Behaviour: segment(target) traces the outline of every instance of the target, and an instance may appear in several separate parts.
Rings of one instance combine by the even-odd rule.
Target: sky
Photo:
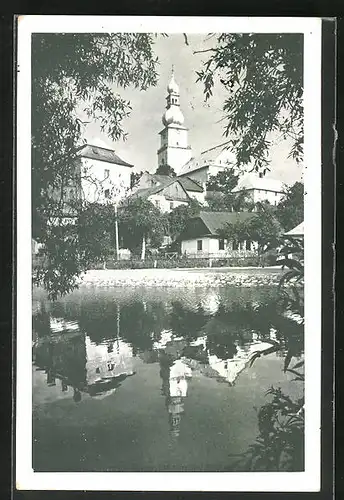
[[[166,88],[171,76],[172,64],[174,67],[175,79],[180,89],[180,104],[185,120],[184,125],[189,128],[189,143],[193,152],[193,156],[198,156],[200,152],[229,140],[223,135],[224,125],[222,107],[225,96],[224,91],[220,88],[214,89],[214,94],[206,103],[204,99],[203,85],[196,81],[196,71],[200,69],[203,61],[207,59],[210,53],[194,54],[194,50],[202,50],[210,46],[213,40],[206,40],[207,34],[196,34],[188,35],[189,46],[185,44],[183,34],[172,34],[167,37],[158,36],[154,46],[154,50],[159,59],[157,86],[150,88],[143,92],[136,89],[117,89],[123,98],[127,99],[131,102],[132,110],[130,116],[123,121],[124,130],[128,133],[127,140],[114,143],[104,134],[100,130],[96,123],[91,123],[86,126],[85,137],[90,143],[111,147],[124,160],[134,165],[134,171],[146,171],[154,172],[157,167],[157,151],[160,146],[160,138],[159,133],[163,127],[161,119],[165,109]],[[275,143],[272,147],[270,152],[271,160],[270,171],[266,176],[280,180],[287,184],[292,184],[302,178],[302,167],[297,165],[295,161],[287,158],[291,144],[276,137],[272,138]]]

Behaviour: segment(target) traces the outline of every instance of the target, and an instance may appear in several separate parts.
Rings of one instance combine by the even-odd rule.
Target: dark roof
[[[98,146],[95,146],[90,144],[86,144],[80,148],[78,152],[78,156],[85,158],[92,159],[105,162],[123,166],[133,167],[133,165],[128,163],[123,160],[116,154],[114,150],[109,149]]]
[[[150,174],[155,180],[162,183],[162,184],[166,184],[170,182],[174,177],[168,175],[156,174]]]
[[[238,221],[245,221],[243,220],[251,219],[256,216],[254,213],[248,212],[211,212],[201,211],[199,216],[209,230],[209,234],[217,234],[219,229],[223,228],[227,223],[235,223]]]
[[[136,190],[133,194],[128,197],[131,198],[147,198],[152,195],[156,194],[162,191],[167,187],[175,182],[178,182],[182,187],[185,191],[184,185],[183,187],[181,180],[175,177],[169,177],[169,182],[162,183],[161,185],[147,188],[143,188]],[[169,194],[165,196],[165,198],[171,201],[180,201],[180,197]]]
[[[190,191],[203,193],[203,189],[201,185],[192,179],[188,177],[178,177],[178,180],[182,185],[186,191]]]
[[[219,230],[224,228],[226,224],[232,224],[236,222],[251,219],[257,216],[255,213],[247,212],[211,212],[201,211],[199,215],[188,220],[185,230],[179,236],[178,240],[187,239],[191,239],[203,236],[219,236]]]

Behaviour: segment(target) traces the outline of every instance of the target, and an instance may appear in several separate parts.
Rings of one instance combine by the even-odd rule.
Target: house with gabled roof
[[[194,188],[198,192],[202,193],[202,188],[201,188],[190,181],[190,184],[176,177],[162,176],[157,176],[153,175],[153,182],[155,177],[166,177],[163,181],[152,183],[151,187],[140,187],[140,185],[131,193],[128,199],[143,198],[148,200],[163,212],[169,212],[181,205],[188,205],[191,201],[193,197],[190,193]]]
[[[178,180],[178,182],[186,192],[190,199],[196,199],[199,203],[203,204],[205,201],[205,192],[203,188],[200,184],[186,176],[181,178],[178,178],[166,175],[152,174],[148,172],[144,172],[139,180],[135,186],[132,190],[133,193],[141,189],[154,188],[170,185],[172,181]]]
[[[189,257],[200,258],[204,257],[208,258],[223,258],[233,256],[246,256],[256,254],[258,243],[249,240],[238,242],[225,239],[221,236],[221,230],[225,228],[227,224],[233,224],[239,221],[248,221],[257,216],[257,214],[249,212],[211,212],[201,211],[198,216],[193,217],[188,220],[185,228],[178,237],[181,247],[181,253]]]
[[[89,202],[107,203],[116,202],[124,197],[130,189],[130,178],[133,165],[122,159],[115,151],[104,144],[101,146],[87,143],[77,150],[77,167],[81,180],[81,193],[85,200]]]
[[[240,178],[236,187],[231,191],[234,193],[245,193],[247,201],[255,203],[267,201],[272,205],[278,205],[284,195],[284,187],[282,182],[278,180],[270,178],[254,172],[252,172],[244,175]]]

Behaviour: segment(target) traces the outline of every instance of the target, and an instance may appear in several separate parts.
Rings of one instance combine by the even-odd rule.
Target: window
[[[158,208],[160,208],[160,204],[159,200],[155,200],[155,206]]]
[[[219,239],[219,250],[224,250],[225,248],[225,244],[224,239]]]
[[[161,162],[162,164],[163,166],[165,162],[163,158],[162,158]]]
[[[109,169],[105,169],[104,172],[104,177],[107,178],[109,177],[110,171]]]
[[[246,240],[246,250],[251,250],[251,242],[250,240]]]
[[[237,241],[233,241],[232,248],[234,250],[238,250],[239,248],[239,243]]]
[[[110,190],[108,189],[107,188],[104,192],[105,198],[110,198]]]
[[[202,251],[202,242],[203,244],[202,240],[197,240],[197,251]]]
[[[172,202],[170,202],[170,209],[172,210],[174,207],[174,203]]]

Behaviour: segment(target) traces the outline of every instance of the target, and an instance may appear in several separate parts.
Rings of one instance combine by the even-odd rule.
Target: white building
[[[245,193],[247,200],[254,203],[267,201],[272,205],[277,205],[281,200],[284,194],[283,183],[279,180],[268,178],[256,173],[248,173],[240,178],[236,187],[231,191],[234,193]]]
[[[168,165],[174,169],[177,175],[183,165],[188,162],[192,155],[191,148],[188,143],[188,130],[184,125],[184,117],[180,109],[180,100],[179,87],[176,83],[173,72],[171,79],[167,87],[166,110],[162,116],[162,120],[164,127],[160,134],[161,142],[160,147],[157,152],[158,158],[158,165]]]
[[[124,197],[130,188],[130,177],[133,166],[120,158],[114,150],[102,146],[86,144],[78,150],[77,155],[79,159],[78,168],[81,178],[81,190],[83,198],[89,202],[95,202],[102,203],[115,202]]]
[[[223,171],[227,168],[235,169],[235,154],[228,149],[226,149],[227,143],[224,143],[203,151],[198,157],[191,158],[179,171],[179,176],[182,178],[188,177],[197,182],[206,190],[206,184],[212,176],[216,176],[219,172]]]

